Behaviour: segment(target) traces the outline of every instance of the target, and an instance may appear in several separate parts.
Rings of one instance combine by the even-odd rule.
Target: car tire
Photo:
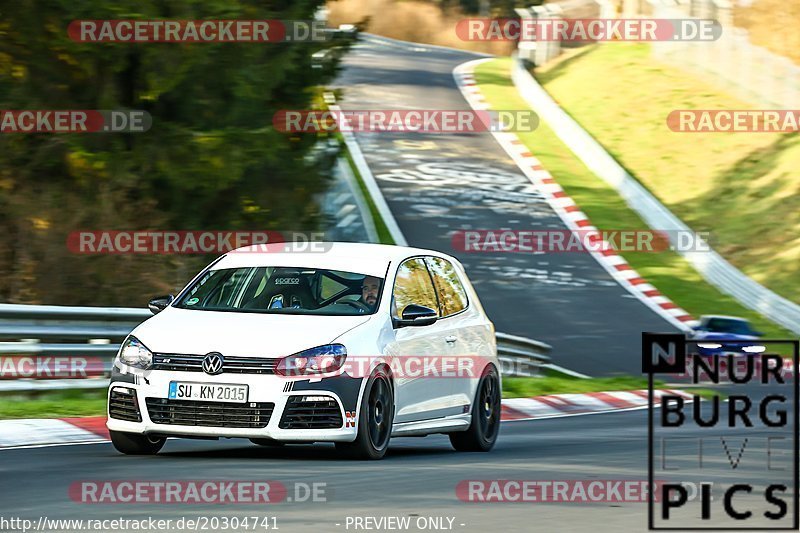
[[[472,409],[471,423],[468,429],[462,432],[450,433],[449,437],[452,445],[458,451],[487,452],[493,448],[499,434],[501,411],[501,394],[498,373],[494,366],[489,366],[484,372],[479,383]]]
[[[127,455],[155,455],[162,449],[166,441],[166,438],[153,438],[146,435],[114,431],[109,431],[110,435],[111,441],[116,450]]]
[[[391,381],[384,369],[378,368],[370,377],[365,389],[359,412],[357,438],[352,442],[336,442],[336,448],[344,456],[351,459],[366,460],[377,460],[383,458],[386,453],[390,441],[395,409],[394,402],[394,396]]]
[[[277,447],[284,446],[285,442],[267,438],[253,438],[249,439],[252,443],[260,446],[271,447]]]

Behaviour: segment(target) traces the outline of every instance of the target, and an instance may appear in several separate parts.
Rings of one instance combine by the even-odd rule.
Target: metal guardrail
[[[590,170],[614,188],[632,209],[652,228],[668,232],[670,240],[677,239],[679,234],[687,234],[693,231],[675,215],[621,166],[597,141],[560,107],[528,71],[518,58],[513,58],[512,81],[525,101]],[[709,247],[700,247],[706,243],[698,238],[696,250],[683,251],[678,242],[671,242],[682,256],[710,283],[724,293],[736,298],[741,304],[759,313],[795,333],[800,333],[800,305],[773,292],[746,275]]]
[[[2,379],[3,368],[0,364],[0,392],[97,388],[107,386],[113,360],[124,337],[141,322],[152,315],[148,309],[0,304],[0,340],[14,342],[0,342],[0,359],[17,356],[34,358],[38,360],[60,357],[84,357],[91,361],[86,377],[70,379],[36,379],[32,378]],[[541,368],[549,363],[551,347],[545,343],[522,337],[497,332],[497,348],[503,376],[525,376],[538,375]]]
[[[81,357],[86,358],[86,377],[64,379],[41,376],[34,378],[2,378],[7,369],[0,365],[0,392],[102,388],[107,385],[113,359],[126,335],[152,314],[147,308],[76,307],[68,306],[0,304],[0,342],[0,357],[5,362],[8,358],[19,357],[33,358],[37,365],[46,360],[47,367],[54,375],[57,365],[56,358]]]
[[[0,320],[11,319],[21,319],[75,321],[79,320],[86,321],[115,322],[133,322],[137,324],[153,314],[145,308],[95,307],[61,306],[57,305],[33,305],[11,304],[0,304]]]
[[[498,357],[502,366],[501,373],[505,376],[538,376],[542,367],[550,363],[551,346],[545,343],[527,338],[498,332],[496,333]]]

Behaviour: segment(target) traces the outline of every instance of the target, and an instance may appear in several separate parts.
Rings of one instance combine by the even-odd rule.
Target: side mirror
[[[163,310],[173,302],[174,297],[171,293],[170,295],[162,296],[157,297],[149,301],[148,306],[149,310],[154,314],[156,314]]]
[[[423,306],[415,304],[410,304],[403,309],[401,319],[395,319],[394,323],[396,327],[419,326],[427,326],[435,323],[438,317],[438,313],[436,310]]]

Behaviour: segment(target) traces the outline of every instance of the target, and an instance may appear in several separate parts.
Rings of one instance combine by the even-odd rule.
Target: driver
[[[377,300],[381,282],[380,278],[366,275],[362,282],[360,302],[366,305],[370,311],[374,311]]]

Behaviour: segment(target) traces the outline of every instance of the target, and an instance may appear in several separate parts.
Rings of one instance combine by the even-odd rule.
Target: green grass
[[[648,389],[648,381],[646,377],[632,376],[620,376],[588,379],[576,378],[552,371],[546,371],[542,377],[506,377],[502,379],[503,398],[525,398],[543,395],[616,391],[644,390]],[[703,398],[709,399],[721,393],[712,389],[692,386],[686,389]],[[655,380],[654,389],[669,387],[662,381]]]
[[[35,394],[6,394],[0,397],[0,419],[41,418],[77,417],[86,416],[102,416],[106,414],[106,389],[98,390],[77,390],[44,392]]]
[[[655,61],[647,44],[615,43],[594,47],[536,73],[538,79],[551,95],[633,175],[677,215],[696,231],[711,231],[714,248],[749,276],[789,299],[800,303],[800,172],[800,138],[797,134],[755,133],[695,133],[673,132],[666,126],[666,117],[675,109],[753,109],[757,107],[735,98],[711,82]]]
[[[648,227],[636,213],[631,210],[614,189],[592,173],[561,141],[543,121],[534,132],[519,132],[520,138],[599,229],[604,230],[640,230]],[[660,253],[622,252],[623,256],[637,272],[678,305],[696,317],[702,314],[727,314],[745,317],[768,336],[777,337],[792,337],[790,333],[755,312],[744,307],[734,299],[722,293],[708,283],[682,258],[676,253],[667,251]],[[503,58],[483,63],[476,68],[475,77],[484,95],[493,109],[528,109],[510,80],[511,59]]]
[[[636,390],[647,389],[648,383],[647,378],[628,376],[620,376],[605,378],[584,379],[568,377],[563,377],[559,375],[547,375],[542,377],[507,377],[502,379],[503,398],[515,398],[554,394]]]

